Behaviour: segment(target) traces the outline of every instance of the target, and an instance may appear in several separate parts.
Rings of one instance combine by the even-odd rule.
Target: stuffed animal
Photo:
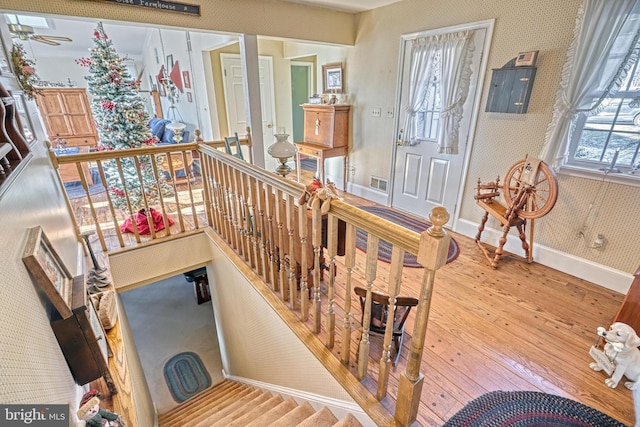
[[[306,205],[308,209],[312,209],[314,201],[318,200],[321,205],[321,211],[324,215],[329,211],[330,205],[330,200],[333,198],[339,199],[340,198],[334,183],[328,180],[326,187],[322,185],[322,182],[315,178],[312,182],[306,186],[304,194],[299,198],[298,203],[301,206]]]
[[[124,427],[125,423],[122,419],[120,415],[111,412],[105,409],[100,408],[100,400],[97,393],[91,393],[94,391],[91,391],[85,395],[77,412],[78,419],[86,421],[86,427]]]

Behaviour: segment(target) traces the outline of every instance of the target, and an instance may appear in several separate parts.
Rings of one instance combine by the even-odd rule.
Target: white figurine
[[[597,371],[606,370],[611,376],[605,380],[605,384],[611,388],[615,388],[624,375],[628,381],[624,383],[627,388],[632,390],[633,394],[636,422],[635,426],[640,427],[640,351],[637,346],[640,346],[640,339],[632,327],[624,323],[618,322],[612,324],[609,331],[602,327],[597,327],[597,334],[605,339],[604,354],[607,360],[601,360],[593,351],[592,354],[596,362],[590,364],[591,369]]]

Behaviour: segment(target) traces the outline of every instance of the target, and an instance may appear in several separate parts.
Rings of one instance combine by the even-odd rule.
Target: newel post
[[[420,264],[424,266],[425,270],[421,285],[421,292],[417,308],[409,355],[406,369],[400,376],[395,418],[401,426],[408,426],[416,420],[424,378],[420,371],[432,295],[435,275],[435,271],[446,264],[447,255],[450,241],[450,237],[442,227],[449,221],[449,214],[444,207],[435,207],[429,217],[433,226],[421,233],[421,237],[417,259]]]

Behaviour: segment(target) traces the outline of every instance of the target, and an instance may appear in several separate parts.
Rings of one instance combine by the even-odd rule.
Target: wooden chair
[[[411,308],[418,305],[418,299],[412,297],[398,296],[396,300],[395,308],[393,316],[393,330],[392,335],[395,348],[395,355],[393,361],[393,366],[397,365],[403,341],[404,329],[404,325]],[[369,328],[371,334],[384,336],[387,324],[389,303],[389,296],[376,291],[372,291],[371,308],[371,314]],[[364,323],[364,315],[366,304],[366,298],[367,290],[360,287],[355,287],[354,291],[359,298],[363,314],[360,322]]]
[[[240,140],[237,133],[234,133],[234,136],[228,137],[224,137],[225,144],[227,153],[240,159],[244,161],[244,156],[243,156],[241,147]]]

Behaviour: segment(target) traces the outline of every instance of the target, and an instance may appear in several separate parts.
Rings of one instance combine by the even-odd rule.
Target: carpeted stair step
[[[271,423],[270,426],[277,427],[294,427],[307,418],[313,415],[315,411],[308,402],[303,402],[303,403],[277,420]]]
[[[273,397],[271,393],[269,392],[262,391],[261,394],[249,402],[244,406],[238,408],[234,411],[218,421],[208,427],[226,427],[236,419],[241,417],[247,413],[250,410],[263,403],[267,401]]]
[[[336,417],[325,406],[322,409],[298,424],[298,427],[328,427],[332,426],[338,421]]]
[[[277,420],[289,412],[293,410],[298,406],[294,399],[290,398],[271,409],[254,420],[246,425],[245,427],[263,427],[268,425]]]
[[[253,388],[239,383],[234,383],[229,387],[216,393],[208,394],[202,393],[167,413],[167,417],[163,419],[162,427],[169,427],[174,425],[178,427],[184,427],[204,414],[214,409],[220,410],[235,400],[239,396],[245,395],[253,390]]]
[[[351,414],[347,414],[346,416],[339,421],[332,426],[334,427],[363,427],[361,423],[352,415]]]
[[[166,426],[179,425],[185,417],[194,412],[199,410],[201,407],[235,392],[237,390],[243,387],[243,385],[239,383],[231,381],[227,382],[226,381],[219,386],[211,388],[184,402],[175,408],[159,417],[159,425]]]
[[[188,416],[182,419],[182,423],[180,427],[190,427],[195,426],[210,415],[224,410],[231,404],[253,392],[255,388],[248,386],[244,386],[244,387],[234,390],[233,393],[215,400],[216,401],[205,402],[197,408],[197,410],[190,412]]]
[[[275,407],[284,401],[281,395],[276,395],[271,398],[265,402],[250,410],[242,416],[232,421],[229,425],[229,427],[244,427],[256,418],[263,414],[267,411]]]
[[[163,414],[159,414],[159,423],[163,423],[170,422],[178,417],[182,416],[183,413],[187,413],[191,409],[197,407],[203,402],[209,402],[227,394],[231,392],[242,385],[233,381],[226,380],[206,390],[181,404],[175,408]]]
[[[233,413],[240,408],[246,410],[249,404],[256,398],[264,394],[263,390],[253,389],[250,393],[245,395],[234,401],[222,409],[214,411],[207,411],[199,422],[194,425],[194,427],[210,427],[215,423]]]

